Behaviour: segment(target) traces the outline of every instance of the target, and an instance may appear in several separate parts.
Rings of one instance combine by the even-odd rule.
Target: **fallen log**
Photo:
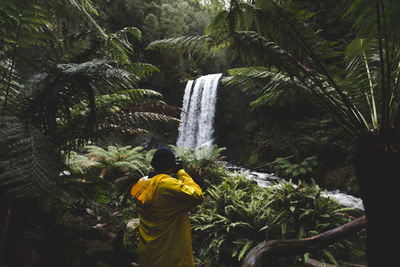
[[[249,251],[243,261],[242,267],[267,267],[273,265],[273,261],[281,257],[286,257],[304,253],[324,248],[333,243],[340,240],[349,235],[357,232],[366,227],[367,223],[365,215],[348,223],[320,234],[307,238],[301,239],[279,240],[271,240],[267,242],[258,244],[258,245]]]

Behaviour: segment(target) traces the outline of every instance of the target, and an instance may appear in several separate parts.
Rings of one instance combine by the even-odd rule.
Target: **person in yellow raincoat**
[[[154,173],[150,173],[148,177],[144,177],[137,182],[131,189],[131,194],[137,201],[138,208],[140,219],[139,230],[140,234],[139,245],[139,267],[190,267],[194,266],[194,262],[192,253],[191,232],[188,210],[203,202],[204,198],[201,189],[186,172],[182,169],[182,165],[177,164],[173,152],[167,148],[160,148],[155,153],[150,164],[154,167]],[[169,175],[176,171],[176,179]]]

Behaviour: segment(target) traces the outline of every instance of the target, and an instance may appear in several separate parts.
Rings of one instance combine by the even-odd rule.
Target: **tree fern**
[[[2,60],[9,62],[0,73],[1,77],[0,88],[4,93],[4,99],[2,105],[2,115],[4,115],[6,107],[12,92],[13,77],[17,68],[18,55],[21,48],[28,48],[35,45],[41,46],[45,46],[45,41],[47,37],[43,32],[43,27],[46,27],[50,23],[48,19],[49,14],[48,10],[42,7],[41,5],[31,1],[2,1],[0,5],[1,9],[0,18],[0,28],[3,38],[0,44],[0,50],[5,54],[0,54]]]
[[[349,81],[348,87],[350,92],[358,101],[356,102],[363,103],[362,99],[365,97],[366,102],[371,119],[372,127],[376,128],[378,125],[378,112],[376,103],[380,102],[379,101],[380,92],[377,90],[377,86],[379,77],[377,76],[379,63],[379,57],[377,53],[377,44],[367,40],[357,39],[347,46],[345,57],[347,78]],[[351,84],[357,84],[357,86],[351,86]]]
[[[160,106],[166,106],[161,100],[162,96],[156,91],[140,89],[131,89],[134,83],[140,78],[125,70],[113,67],[110,63],[100,60],[95,60],[79,64],[60,64],[50,68],[48,72],[35,75],[28,81],[18,95],[18,101],[23,104],[19,106],[19,112],[32,114],[28,119],[44,128],[49,136],[58,137],[54,141],[60,146],[76,146],[87,140],[101,136],[102,132],[112,124],[125,129],[130,128],[131,133],[141,131],[141,122],[150,121],[153,117],[154,121],[177,121],[174,117],[168,115],[168,107],[163,112]],[[134,108],[147,103],[155,108],[142,112],[143,109]]]
[[[87,157],[91,160],[99,163],[102,170],[101,176],[109,178],[110,174],[112,174],[113,170],[119,170],[125,173],[132,173],[138,172],[142,176],[148,173],[151,168],[149,162],[144,154],[143,147],[139,146],[132,148],[131,146],[127,146],[119,148],[114,146],[110,146],[106,149],[97,146],[91,145],[89,146],[85,146],[88,152]],[[113,177],[114,179],[119,177]]]
[[[99,137],[102,128],[123,128],[137,132],[142,131],[139,121],[177,121],[167,114],[169,109],[161,100],[161,95],[151,90],[132,90],[140,79],[159,69],[151,65],[142,63],[132,63],[133,48],[127,37],[132,37],[141,40],[140,31],[133,27],[123,29],[114,33],[108,33],[96,23],[95,18],[98,14],[92,0],[41,1],[19,1],[5,0],[0,2],[0,32],[2,36],[0,43],[0,101],[1,115],[10,115],[1,117],[0,142],[0,190],[2,195],[9,199],[20,197],[42,196],[46,193],[56,192],[60,187],[55,187],[55,181],[69,179],[66,175],[57,180],[61,169],[62,161],[58,159],[60,151],[69,152],[74,148],[85,145],[88,140]],[[69,25],[70,21],[55,15],[55,11],[60,8],[73,9],[85,19],[79,21],[80,27],[89,25],[88,29],[65,36],[56,27],[62,25]],[[129,116],[135,112],[134,119],[124,121],[124,125],[115,123]],[[67,53],[79,47],[79,52],[74,52],[73,57],[59,56]],[[133,106],[144,106],[148,104],[147,109],[139,108],[133,111]],[[79,39],[81,46],[71,44]],[[86,53],[93,47],[94,53]],[[114,93],[120,93],[115,97],[110,97]],[[70,63],[71,57],[75,63]]]
[[[341,54],[335,51],[330,43],[320,37],[304,20],[310,18],[313,14],[300,11],[292,6],[296,4],[289,1],[280,3],[273,0],[258,1],[255,5],[232,0],[229,10],[222,11],[215,19],[208,29],[209,46],[215,47],[229,45],[248,66],[252,64],[269,67],[273,66],[279,72],[292,81],[294,76],[303,89],[305,88],[317,97],[321,99],[327,111],[331,113],[349,132],[355,133],[362,129],[368,128],[365,119],[346,92],[344,88],[340,87],[341,80],[339,76],[331,74],[340,71],[340,64],[324,64],[340,59]],[[191,46],[189,41],[182,45],[183,38],[163,41],[177,47]]]
[[[147,49],[151,50],[158,49],[166,48],[173,49],[179,49],[185,52],[190,53],[198,57],[205,57],[213,55],[220,48],[213,45],[214,41],[212,37],[204,36],[184,36],[182,37],[172,38],[161,40],[154,41],[148,45]]]
[[[88,157],[79,154],[74,151],[71,151],[68,156],[66,160],[66,165],[72,170],[77,173],[84,173],[88,171],[88,170],[92,168],[97,167],[101,164],[97,162],[92,160],[91,161]]]
[[[82,14],[84,18],[88,20],[99,32],[102,36],[106,37],[106,34],[103,29],[99,26],[93,17],[93,15],[98,15],[98,13],[92,1],[90,0],[67,0],[72,6],[78,10],[80,14]]]
[[[250,104],[253,107],[258,107],[267,105],[271,106],[272,105],[278,106],[279,105],[286,106],[291,104],[300,97],[308,91],[300,82],[296,77],[291,77],[275,70],[272,68],[261,67],[252,67],[231,69],[228,72],[230,76],[223,78],[222,82],[227,86],[233,86],[238,87],[256,97]],[[320,101],[314,101],[318,104]]]
[[[99,15],[92,1],[88,0],[79,1],[73,0],[68,0],[69,3],[78,10],[80,11],[84,18],[90,22],[98,32],[100,38],[104,44],[101,51],[108,59],[113,60],[124,66],[128,68],[132,71],[138,68],[131,67],[131,59],[129,57],[133,55],[133,47],[131,43],[128,39],[128,36],[131,36],[140,41],[141,41],[141,33],[139,29],[135,27],[126,27],[114,33],[106,33],[104,29],[100,26],[93,17]],[[158,68],[153,67],[153,71]]]
[[[2,114],[6,114],[6,109],[13,109],[13,107],[7,106],[7,102],[11,102],[15,101],[15,97],[16,97],[22,85],[22,78],[18,71],[12,66],[12,60],[5,60],[0,62],[0,73],[8,74],[8,77],[2,75],[0,82],[0,88],[4,90],[0,90],[0,99]]]
[[[48,42],[49,36],[45,31],[51,32],[53,26],[52,19],[52,9],[59,3],[43,1],[14,1],[6,0],[1,2],[0,23],[0,28],[3,38],[0,47],[4,53],[0,55],[3,59],[5,58],[9,59],[11,63],[9,68],[2,72],[0,78],[3,82],[9,80],[12,72],[16,69],[22,68],[20,67],[33,59],[24,58],[24,49],[30,49],[34,47],[48,47]],[[86,17],[91,18],[92,23],[101,31],[101,29],[90,15],[97,14],[94,8],[93,3],[89,0],[77,1],[71,0],[66,2],[68,3],[87,16]],[[110,37],[118,40],[124,36],[123,32],[115,37]]]
[[[134,49],[132,45],[128,39],[128,35],[132,36],[140,41],[141,39],[141,33],[139,29],[135,27],[126,27],[114,33],[107,34],[104,38],[104,44],[105,42],[104,49],[101,51],[110,59],[112,59],[124,66],[129,67],[131,64],[131,60],[130,56],[133,56]],[[133,66],[130,70],[136,70]],[[156,70],[158,68],[153,67],[153,70]]]
[[[377,109],[381,115],[378,124],[387,127],[392,124],[390,127],[398,127],[400,119],[399,102],[399,98],[395,96],[398,91],[397,83],[399,76],[399,29],[394,27],[399,21],[397,13],[400,9],[399,3],[395,1],[376,1],[372,2],[361,0],[354,0],[356,1],[346,2],[347,14],[350,18],[356,18],[353,25],[353,29],[359,40],[363,40],[363,44],[358,46],[363,49],[358,51],[364,53],[369,63],[373,60],[377,63],[374,71],[371,70],[374,76],[378,77],[377,83],[373,83],[374,90],[380,105],[377,104]],[[371,59],[371,49],[376,56]],[[365,91],[367,93],[370,86],[367,85]]]
[[[42,133],[37,129],[20,121],[18,118],[1,116],[0,122],[0,193],[8,199],[12,199],[24,197],[35,197],[55,190],[56,181],[62,168],[59,160],[57,160],[58,156],[54,149]]]

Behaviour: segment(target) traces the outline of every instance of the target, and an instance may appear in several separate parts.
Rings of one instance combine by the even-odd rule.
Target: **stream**
[[[178,146],[188,147],[193,149],[202,146],[209,146],[213,145],[215,107],[217,98],[217,91],[219,80],[223,74],[211,74],[199,77],[195,80],[190,80],[187,82],[183,99],[181,118],[181,122],[179,126],[179,133],[177,143]],[[265,173],[249,170],[241,167],[227,164],[227,169],[232,172],[247,172],[247,178],[256,181],[259,186],[264,187],[271,186],[273,181],[284,181],[284,179],[276,176],[272,173]],[[359,211],[364,211],[363,203],[361,199],[338,190],[330,191],[322,190],[320,195],[334,199],[345,207],[351,207]]]
[[[284,179],[276,176],[272,173],[265,173],[248,170],[248,169],[228,164],[226,167],[230,172],[231,170],[232,176],[236,172],[244,172],[248,175],[246,177],[250,180],[254,180],[259,186],[264,187],[272,186],[273,182],[284,181]],[[360,212],[364,211],[363,203],[361,199],[351,195],[345,193],[338,190],[329,191],[321,190],[321,196],[331,198],[335,200],[340,204],[345,207],[353,208],[357,211]]]

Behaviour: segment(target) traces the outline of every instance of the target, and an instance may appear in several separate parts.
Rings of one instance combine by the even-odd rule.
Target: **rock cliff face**
[[[290,104],[253,108],[249,105],[254,98],[251,94],[242,92],[239,88],[228,88],[220,86],[218,93],[218,98],[215,119],[215,126],[216,144],[227,148],[226,154],[230,161],[239,163],[251,168],[256,167],[263,163],[273,161],[278,157],[292,155],[298,148],[296,141],[295,123],[305,117],[309,112],[315,108],[307,102],[300,100]]]
[[[278,105],[261,107],[256,109],[250,107],[252,99],[250,94],[242,92],[240,88],[224,87],[221,83],[218,89],[215,119],[215,142],[218,146],[228,148],[224,153],[230,163],[265,172],[274,172],[274,165],[269,163],[274,162],[276,158],[292,156],[293,162],[299,162],[310,156],[317,156],[318,166],[314,166],[311,175],[321,186],[330,190],[339,189],[357,195],[358,189],[355,179],[354,169],[351,162],[352,154],[352,145],[334,123],[326,126],[320,126],[320,122],[326,119],[326,115],[304,98],[299,97],[289,105]]]
[[[246,157],[250,156],[248,144],[248,136],[249,134],[246,128],[251,118],[251,113],[249,110],[249,105],[250,101],[249,96],[244,93],[237,88],[227,88],[220,85],[218,89],[216,110],[214,126],[215,128],[215,144],[221,147],[226,147],[227,149],[225,153],[230,162],[244,162]]]

